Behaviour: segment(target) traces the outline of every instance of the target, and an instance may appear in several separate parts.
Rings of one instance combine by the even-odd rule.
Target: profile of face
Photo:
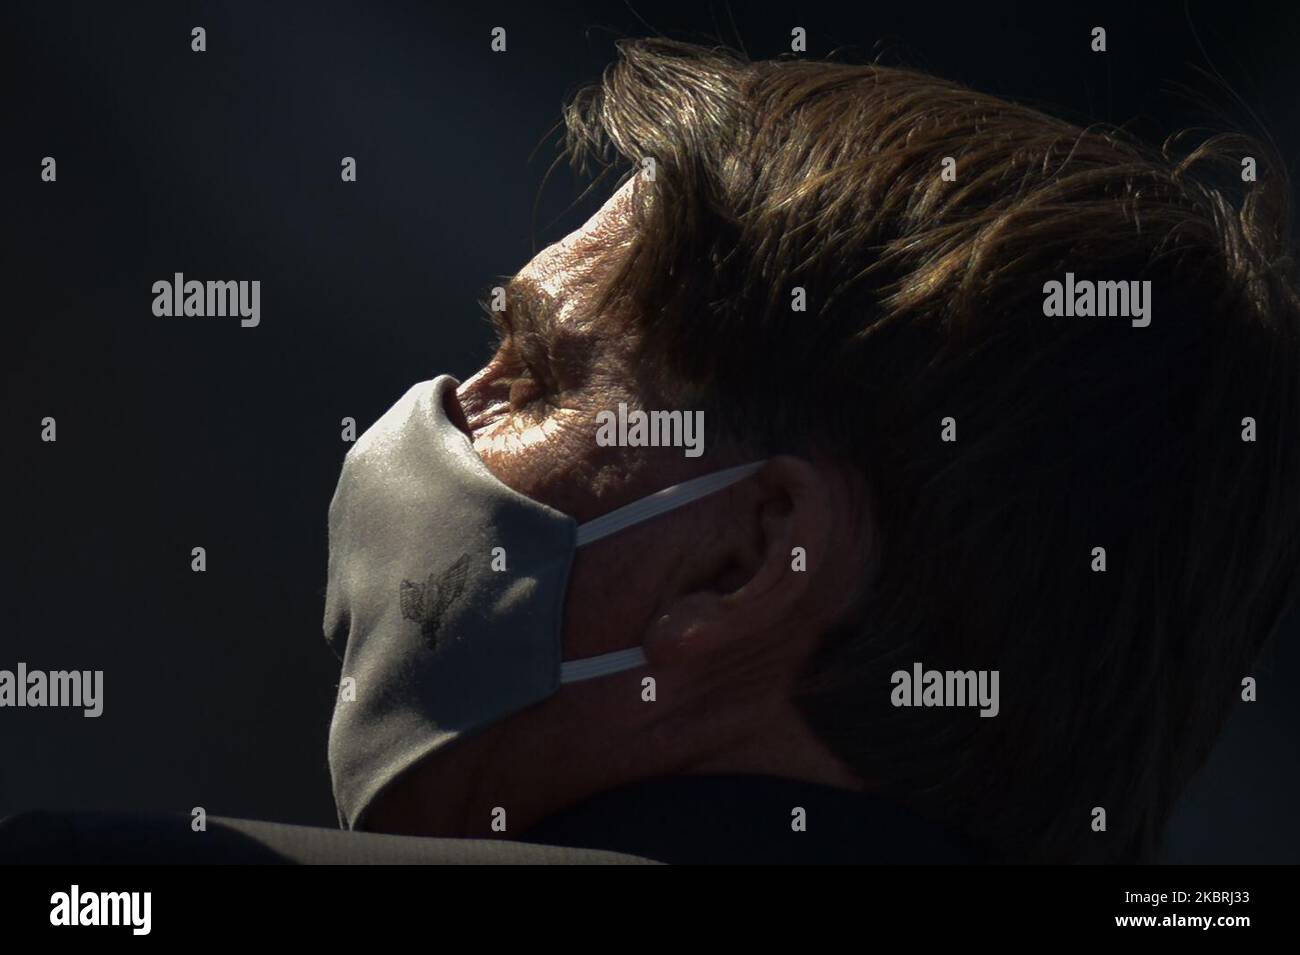
[[[368,811],[365,829],[429,835],[489,835],[497,806],[508,811],[507,837],[584,797],[638,779],[682,773],[764,773],[854,788],[864,785],[812,735],[790,701],[793,682],[820,634],[846,610],[860,581],[861,526],[843,515],[860,512],[861,488],[852,475],[830,462],[780,454],[747,480],[578,550],[571,570],[563,610],[563,658],[570,661],[642,646],[647,667],[562,687],[554,696],[427,757],[385,790]],[[485,366],[461,384],[445,408],[493,476],[513,490],[584,523],[673,484],[746,462],[705,430],[704,454],[691,458],[679,447],[618,447],[597,440],[599,414],[646,406],[647,398],[636,389],[635,347],[624,324],[601,312],[601,292],[635,236],[635,178],[617,191],[584,226],[532,258],[511,280],[499,324],[500,344]],[[807,564],[791,559],[798,548]]]

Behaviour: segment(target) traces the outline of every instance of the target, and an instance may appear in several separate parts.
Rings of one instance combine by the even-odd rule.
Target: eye
[[[512,410],[521,411],[534,408],[547,400],[551,392],[547,382],[531,363],[519,362],[508,379],[508,402]]]
[[[523,408],[535,402],[541,397],[542,389],[530,370],[525,369],[512,380],[509,389],[509,403],[514,408]]]

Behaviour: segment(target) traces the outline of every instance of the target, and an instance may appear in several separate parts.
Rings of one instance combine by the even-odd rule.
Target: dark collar
[[[523,841],[554,845],[613,850],[671,863],[758,863],[961,864],[981,861],[977,853],[955,834],[877,796],[803,781],[761,775],[671,776],[637,783],[602,793],[542,821],[522,836]],[[796,808],[804,809],[805,831],[795,831]]]

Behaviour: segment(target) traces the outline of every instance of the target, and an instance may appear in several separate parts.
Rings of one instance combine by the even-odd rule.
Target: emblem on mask
[[[469,563],[469,554],[464,554],[442,573],[430,574],[423,584],[403,579],[399,589],[401,611],[403,617],[418,624],[423,638],[431,649],[437,649],[437,640],[444,616],[453,603],[464,592]]]

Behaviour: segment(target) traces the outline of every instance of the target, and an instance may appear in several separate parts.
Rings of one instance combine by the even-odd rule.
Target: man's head
[[[1015,859],[1132,858],[1150,850],[1176,794],[1205,756],[1240,682],[1294,592],[1298,540],[1297,301],[1284,252],[1288,190],[1279,165],[1242,139],[1211,141],[1181,160],[914,72],[807,62],[749,63],[725,53],[647,40],[627,45],[599,87],[578,95],[565,115],[574,159],[627,160],[641,169],[583,229],[534,258],[507,287],[501,346],[450,408],[498,479],[582,522],[680,480],[763,457],[769,464],[750,480],[578,552],[565,605],[565,659],[644,645],[650,668],[577,685],[428,760],[393,787],[371,814],[372,827],[441,833],[481,831],[493,805],[511,806],[511,831],[584,796],[636,778],[680,772],[763,772],[885,792]],[[677,448],[603,447],[597,440],[597,414],[626,407],[704,412],[705,454],[690,459]],[[891,674],[919,662],[928,669],[1000,672],[1000,712],[892,705]],[[1044,284],[1074,281],[1151,281],[1151,322],[1044,315]],[[1241,158],[1257,160],[1259,181],[1241,182]],[[1094,806],[1107,808],[1108,832],[1090,830]],[[645,672],[656,678],[655,702],[642,698]],[[1245,417],[1255,420],[1256,440],[1242,441]]]

